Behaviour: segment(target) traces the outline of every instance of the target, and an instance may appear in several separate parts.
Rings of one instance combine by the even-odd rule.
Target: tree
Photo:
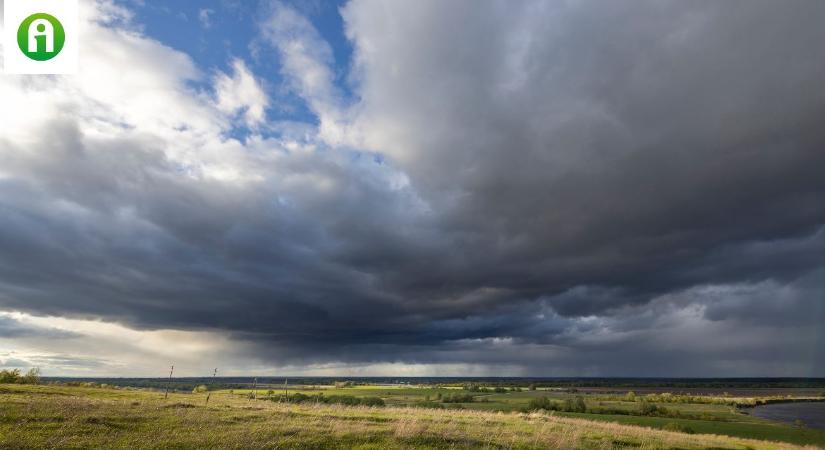
[[[642,400],[642,401],[638,403],[638,410],[640,415],[652,415],[656,413],[658,408],[655,404],[650,403],[646,400]]]
[[[636,400],[636,396],[635,392],[631,391],[630,391],[626,393],[625,399],[626,401],[631,402],[635,402]]]
[[[193,390],[193,393],[203,393],[208,391],[208,389],[206,385],[198,385],[200,386],[196,386]]]
[[[40,368],[31,368],[22,378],[20,382],[24,384],[40,384]]]
[[[551,410],[556,409],[556,403],[545,396],[532,399],[531,400],[528,405],[528,410]]]
[[[587,408],[586,409],[586,404],[583,397],[581,396],[577,396],[575,400],[575,405],[574,403],[575,411],[578,412],[586,412]]]
[[[9,370],[5,369],[0,372],[0,383],[18,383],[20,379],[20,369],[13,369]]]

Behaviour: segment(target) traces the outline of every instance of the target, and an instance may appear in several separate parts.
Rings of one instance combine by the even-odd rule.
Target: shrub
[[[650,403],[646,400],[643,399],[638,405],[638,411],[640,415],[652,415],[656,413],[658,408],[655,404]]]
[[[574,403],[575,411],[578,412],[586,412],[587,408],[583,397],[579,396],[577,396]]]
[[[679,432],[690,434],[696,433],[693,429],[687,426],[678,423],[672,422],[667,422],[663,427],[664,430]]]
[[[289,396],[287,400],[291,403],[301,403],[313,400],[321,402],[320,397],[324,394],[320,394],[315,396],[311,396],[298,392],[296,392]],[[274,401],[282,400],[282,397],[270,397]]]
[[[13,369],[9,370],[3,369],[5,370],[0,371],[0,383],[18,383],[21,377],[19,369]]]
[[[536,385],[531,383],[528,388],[531,391],[535,391],[536,389]]]
[[[288,401],[291,403],[313,403],[336,404],[351,406],[385,406],[385,402],[379,397],[358,397],[347,395],[335,395],[325,396],[321,393],[316,395],[308,395],[300,393],[295,393],[290,395]],[[271,401],[278,401],[283,400],[283,397],[271,397]]]
[[[334,385],[336,389],[352,387],[355,385],[352,381],[335,381]]]
[[[362,397],[361,400],[361,405],[368,406],[385,406],[385,402],[381,398],[377,397]]]
[[[528,404],[527,410],[553,410],[557,409],[557,402],[550,400],[547,396],[544,396],[532,399]]]
[[[40,384],[40,368],[31,368],[22,378],[20,382],[24,384]]]
[[[630,391],[626,394],[625,399],[626,401],[630,402],[634,402],[636,401],[636,397],[635,392],[631,391]]]
[[[560,411],[565,412],[587,412],[587,408],[583,397],[578,396],[574,399],[565,399],[563,403],[560,403],[550,399],[546,396],[542,396],[531,400],[528,404],[527,409],[528,411],[535,410]]]
[[[362,397],[362,398],[351,396],[339,396],[320,396],[321,401],[325,403],[331,403],[352,406],[364,405],[365,406],[384,406],[384,401],[378,397]]]
[[[416,402],[414,406],[424,408],[445,409],[443,404],[431,401],[419,401],[421,402]]]
[[[507,389],[503,387],[497,386],[499,387],[495,387],[494,392],[497,393],[506,393],[507,391]]]
[[[39,368],[32,368],[25,375],[21,375],[20,369],[8,369],[0,370],[0,383],[34,384],[40,384],[40,372]]]
[[[468,403],[476,401],[473,396],[469,394],[461,394],[455,393],[457,394],[448,394],[443,396],[441,400],[444,403]]]
[[[203,393],[208,391],[208,389],[206,385],[199,385],[194,388],[192,392],[195,393]]]

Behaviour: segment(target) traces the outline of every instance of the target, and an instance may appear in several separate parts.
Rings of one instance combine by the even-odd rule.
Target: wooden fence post
[[[211,391],[209,389],[207,392],[207,396],[205,401],[205,405],[207,405],[211,395]],[[214,385],[214,381],[216,376],[217,370],[217,368],[215,368],[213,372],[213,376],[211,385]]]
[[[174,371],[174,365],[172,365],[170,371],[169,379],[167,383],[164,399],[167,399],[172,379],[173,369]]]

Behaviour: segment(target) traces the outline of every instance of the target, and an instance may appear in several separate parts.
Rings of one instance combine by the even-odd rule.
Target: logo
[[[3,0],[4,25],[3,30],[3,72],[10,74],[69,74],[76,73],[78,69],[79,30],[78,25],[78,0]]]
[[[63,48],[65,41],[65,32],[63,27],[59,20],[49,14],[43,13],[37,13],[29,16],[20,24],[17,34],[17,39],[18,45],[23,54],[32,60],[41,61],[46,61],[58,55]]]

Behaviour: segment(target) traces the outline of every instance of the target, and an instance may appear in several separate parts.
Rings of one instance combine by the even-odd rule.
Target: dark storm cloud
[[[351,113],[368,150],[387,155],[380,164],[367,154],[321,148],[312,152],[248,151],[249,169],[262,177],[244,185],[182,175],[183,169],[165,154],[177,145],[139,131],[112,139],[82,134],[70,113],[42,124],[46,132],[23,145],[0,135],[4,177],[0,177],[0,306],[41,314],[104,317],[140,327],[223,330],[258,343],[262,355],[280,363],[363,362],[460,363],[517,366],[532,374],[700,375],[727,374],[823,374],[824,367],[809,364],[821,349],[825,218],[825,45],[825,4],[817,1],[765,2],[399,2],[390,4],[354,1],[342,10],[355,50],[353,77],[360,100]],[[730,346],[714,346],[724,335]],[[397,170],[410,181],[399,185]]]

